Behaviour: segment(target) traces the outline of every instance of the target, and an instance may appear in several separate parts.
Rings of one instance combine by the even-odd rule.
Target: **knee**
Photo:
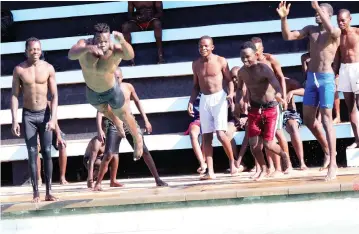
[[[157,30],[161,30],[162,28],[162,24],[160,20],[157,19],[153,21],[153,27],[156,31],[157,28]]]
[[[222,142],[227,139],[227,136],[225,132],[223,131],[217,131],[217,137],[220,142]]]
[[[292,121],[288,121],[286,125],[286,130],[291,136],[298,128],[297,123]]]
[[[44,160],[51,159],[51,145],[43,147],[43,149],[41,149],[41,153],[43,157]]]
[[[107,152],[103,158],[103,162],[104,160],[107,164],[108,163],[110,162],[112,158],[112,155],[109,151],[108,154]],[[100,162],[101,164],[101,161]]]
[[[265,140],[264,139],[263,144],[266,149],[271,149],[274,143],[273,139],[272,141],[270,141]]]
[[[204,134],[203,137],[203,141],[205,145],[211,145],[212,143],[213,138],[213,134]]]

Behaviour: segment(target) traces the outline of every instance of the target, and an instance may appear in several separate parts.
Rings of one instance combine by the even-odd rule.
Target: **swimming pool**
[[[332,193],[306,195],[262,197],[254,197],[241,199],[212,200],[180,203],[148,204],[144,206],[130,206],[133,208],[118,210],[114,207],[110,208],[96,208],[59,211],[53,210],[52,215],[33,212],[27,215],[14,215],[6,217],[1,222],[1,233],[6,234],[10,233],[14,234],[67,233],[92,233],[96,234],[115,233],[163,234],[168,233],[197,233],[229,234],[233,233],[268,234],[311,234],[336,234],[341,233],[350,234],[358,233],[359,227],[359,193],[354,192],[346,193]]]

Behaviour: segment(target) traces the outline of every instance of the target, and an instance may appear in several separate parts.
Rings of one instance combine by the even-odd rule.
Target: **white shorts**
[[[339,73],[338,91],[345,92],[351,92],[357,94],[359,94],[359,63],[350,63],[346,64],[341,64],[340,70]]]
[[[228,105],[226,97],[227,96],[226,91],[222,90],[214,94],[206,95],[202,94],[200,101],[200,118],[201,128],[202,134],[211,133],[220,130],[227,131],[228,113]]]

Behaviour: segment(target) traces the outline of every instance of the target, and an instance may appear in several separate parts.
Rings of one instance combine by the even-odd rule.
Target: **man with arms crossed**
[[[46,192],[45,201],[54,201],[58,199],[50,194],[51,189],[53,165],[51,155],[52,133],[57,123],[57,108],[58,104],[57,87],[55,77],[55,71],[52,65],[40,59],[42,53],[40,41],[36,38],[32,37],[27,40],[25,46],[27,60],[16,66],[13,72],[11,107],[12,117],[12,131],[15,136],[20,137],[20,126],[17,118],[18,104],[18,96],[22,90],[24,99],[22,116],[24,129],[25,141],[28,152],[28,159],[31,181],[33,189],[33,202],[40,202],[40,197],[38,187],[37,168],[37,159],[38,155],[37,144],[37,134],[39,134],[41,153],[44,161]],[[50,90],[51,98],[51,111],[47,104],[47,99],[48,89]]]
[[[358,112],[357,108],[359,108],[359,39],[359,28],[355,28],[350,26],[351,20],[351,16],[349,10],[345,9],[341,9],[338,13],[337,18],[338,25],[341,30],[340,45],[340,52],[339,57],[340,63],[338,91],[343,91],[345,100],[349,113],[350,120],[355,138],[355,142],[351,145],[347,147],[348,149],[357,148],[359,147],[359,127]]]
[[[277,122],[279,117],[279,104],[277,101],[284,104],[281,87],[274,73],[268,65],[257,61],[256,47],[250,40],[241,46],[241,59],[244,65],[238,72],[238,87],[242,87],[244,82],[249,92],[249,103],[251,107],[248,112],[248,127],[247,125],[249,141],[252,153],[260,165],[260,173],[253,179],[260,180],[267,174],[267,168],[262,150],[263,150],[263,146],[270,151],[281,156],[283,160],[287,160],[288,156],[274,140]],[[240,103],[238,107],[244,110],[243,104],[244,104],[242,91],[237,90],[237,103]]]
[[[119,118],[127,125],[132,136],[133,136],[135,145],[134,150],[134,160],[139,160],[143,153],[143,143],[141,133],[137,130],[135,119],[131,114],[129,105],[125,103],[124,96],[120,88],[119,83],[114,76],[115,71],[122,59],[127,60],[134,58],[134,51],[130,44],[128,44],[121,33],[114,31],[113,34],[119,44],[113,44],[110,37],[110,29],[108,25],[103,23],[99,23],[94,26],[94,38],[87,40],[80,39],[77,44],[72,47],[68,54],[69,59],[79,61],[86,84],[86,92],[87,100],[100,112],[105,114],[107,118],[114,122],[119,131],[123,136],[123,128],[122,123]],[[110,106],[111,110],[107,107]]]
[[[290,31],[287,19],[290,8],[290,3],[287,7],[284,1],[280,3],[277,11],[281,19],[282,29],[282,35],[285,40],[298,40],[309,36],[310,46],[310,55],[311,57],[308,68],[306,86],[303,101],[303,110],[304,122],[314,136],[318,139],[322,133],[316,118],[317,109],[319,105],[325,132],[326,132],[327,144],[321,145],[325,154],[330,155],[330,161],[326,181],[331,180],[336,178],[337,163],[336,162],[336,144],[335,131],[333,127],[332,111],[333,107],[335,90],[335,75],[332,66],[339,43],[341,31],[337,28],[333,27],[330,22],[330,18],[333,14],[333,8],[328,3],[322,3],[319,7],[318,2],[313,1],[312,6],[316,11],[316,22],[318,26],[311,25],[307,26],[300,30]]]
[[[234,159],[230,141],[226,135],[227,127],[228,102],[233,105],[234,88],[229,69],[226,59],[212,53],[214,47],[212,38],[208,36],[204,36],[200,38],[198,46],[201,57],[193,62],[192,66],[193,72],[193,87],[188,106],[188,112],[193,118],[194,114],[193,109],[193,104],[200,91],[202,93],[200,101],[200,116],[201,128],[203,136],[204,151],[207,161],[208,173],[200,179],[214,179],[215,177],[213,166],[213,147],[212,149],[213,132],[216,132],[218,139],[222,144],[230,162],[230,171],[232,175],[238,174],[234,163]],[[222,86],[223,78],[228,84],[228,96]]]

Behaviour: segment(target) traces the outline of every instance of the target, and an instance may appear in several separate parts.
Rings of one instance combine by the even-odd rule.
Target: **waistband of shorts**
[[[114,86],[111,88],[103,92],[97,92],[92,89],[86,85],[87,89],[88,89],[93,92],[97,94],[103,96],[101,95],[106,95],[113,92],[115,88],[119,85],[117,80],[115,80]]]
[[[359,62],[355,62],[357,63],[341,63],[341,67],[359,67]]]
[[[23,108],[23,113],[27,112],[25,113],[38,114],[44,114],[48,109],[49,111],[49,107],[47,105],[47,107],[41,110],[32,110],[25,108]]]
[[[279,103],[277,101],[273,101],[261,104],[262,103],[259,103],[251,101],[250,104],[251,108],[264,109],[272,108],[278,106]]]
[[[307,74],[312,75],[312,76],[318,78],[316,79],[320,78],[318,79],[332,78],[334,79],[335,78],[335,74],[333,73],[327,73],[317,72],[313,72],[307,71]]]
[[[223,96],[221,95],[226,94],[226,93],[223,89],[219,91],[218,92],[206,95],[202,93],[201,97],[207,97],[205,98],[209,97],[212,97]]]

